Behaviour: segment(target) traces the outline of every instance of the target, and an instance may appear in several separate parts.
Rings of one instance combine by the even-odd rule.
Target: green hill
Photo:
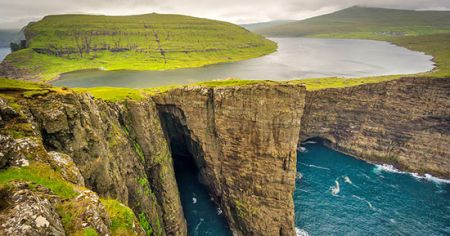
[[[290,22],[283,24],[260,26],[253,31],[268,36],[296,37],[301,36],[327,37],[344,38],[382,38],[386,36],[400,36],[423,35],[450,32],[450,11],[418,11],[375,8],[359,7],[355,6],[329,14],[311,18],[305,20]]]
[[[133,16],[72,15],[60,15],[48,16],[37,22],[29,24],[24,30],[27,41],[27,48],[10,54],[2,64],[1,73],[8,77],[19,77],[35,80],[45,80],[55,78],[61,73],[80,69],[99,68],[107,70],[123,69],[146,70],[159,70],[202,66],[215,63],[241,60],[261,56],[276,50],[276,44],[239,26],[224,22],[179,15],[154,14],[149,14]]]
[[[450,77],[450,11],[418,11],[359,7],[352,7],[329,14],[315,17],[300,21],[289,22],[282,24],[259,24],[252,31],[268,36],[277,37],[312,37],[335,38],[348,38],[382,40],[416,51],[420,51],[433,56],[433,60],[436,64],[436,68],[429,72],[417,74],[414,76],[425,78],[446,77]],[[318,89],[353,86],[366,83],[373,83],[400,78],[405,75],[392,75],[353,79],[335,78],[309,79],[296,81],[298,83],[302,83],[306,85],[308,89]]]

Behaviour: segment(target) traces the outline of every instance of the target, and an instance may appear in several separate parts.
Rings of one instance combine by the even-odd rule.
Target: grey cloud
[[[450,9],[450,0],[444,0],[328,0],[234,0],[114,0],[96,0],[98,1],[87,0],[0,0],[0,28],[9,28],[13,27],[18,28],[24,25],[30,20],[38,19],[50,14],[83,13],[118,15],[140,14],[152,12],[183,14],[229,21],[236,23],[246,23],[282,19],[301,19],[327,13],[344,8],[355,5],[404,9],[431,9],[446,10]]]

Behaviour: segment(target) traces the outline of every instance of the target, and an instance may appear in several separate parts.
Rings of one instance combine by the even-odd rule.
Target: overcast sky
[[[116,15],[127,15],[149,13],[153,12],[182,14],[228,21],[239,24],[284,19],[302,19],[331,12],[351,6],[356,5],[402,9],[433,10],[450,10],[450,0],[94,0],[0,0],[0,28],[20,28],[30,21],[37,20],[48,14],[81,13]]]

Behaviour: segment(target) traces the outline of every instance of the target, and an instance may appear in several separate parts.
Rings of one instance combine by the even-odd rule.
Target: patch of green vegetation
[[[145,195],[151,195],[151,197],[155,198],[154,195],[154,194],[150,188],[149,185],[148,179],[146,177],[144,178],[140,178],[138,181],[141,186],[142,186],[143,190],[142,194],[143,193]]]
[[[245,218],[250,216],[256,213],[254,209],[247,203],[243,201],[239,200],[236,200],[234,201],[238,215],[242,218]]]
[[[31,98],[36,96],[40,96],[48,94],[50,91],[46,89],[44,90],[33,90],[24,92],[23,95],[26,98]]]
[[[433,56],[436,64],[436,68],[429,72],[412,75],[398,75],[382,76],[359,78],[316,78],[299,80],[290,83],[302,83],[310,90],[355,86],[367,83],[374,83],[396,79],[407,76],[413,76],[427,78],[450,77],[450,43],[450,19],[450,11],[416,11],[358,7],[352,7],[337,12],[300,21],[288,22],[283,24],[267,25],[267,27],[260,26],[254,31],[271,36],[300,37],[339,38],[368,39],[386,41],[412,50],[424,52],[425,54]]]
[[[191,85],[189,86],[196,86],[215,87],[219,87],[238,86],[242,86],[260,84],[276,84],[276,82],[265,80],[249,80],[231,79],[227,79],[223,80],[218,80],[202,82]]]
[[[111,227],[110,227],[112,235],[118,235],[122,236],[131,235],[137,235],[134,231],[134,222],[137,220],[132,210],[126,206],[120,203],[119,201],[111,199],[101,199],[102,204],[104,205],[109,217],[111,221]]]
[[[0,91],[21,90],[19,91],[26,90],[37,90],[39,91],[45,88],[51,87],[51,85],[45,85],[47,84],[29,82],[4,78],[0,78]]]
[[[28,136],[33,135],[33,131],[32,124],[28,123],[20,123],[10,122],[12,123],[8,123],[4,128],[4,132],[9,135],[16,139],[23,138]]]
[[[72,198],[78,195],[74,189],[73,185],[64,180],[60,174],[52,169],[47,165],[39,163],[32,162],[29,166],[18,168],[19,167],[14,167],[3,170],[0,170],[0,184],[6,184],[11,181],[15,180],[19,180],[31,182],[31,186],[41,185],[49,189],[54,193],[63,198],[66,199]]]
[[[106,87],[82,88],[75,88],[72,90],[79,92],[83,92],[91,94],[93,97],[107,101],[115,102],[119,101],[128,100],[140,100],[153,95],[167,92],[173,89],[184,87],[181,85],[171,85],[169,86],[164,86],[152,88],[136,89],[128,88]],[[270,81],[266,80],[243,80],[232,78],[234,79],[217,80],[197,83],[184,86],[192,87],[196,86],[213,87],[241,86],[253,85],[258,84],[277,84],[277,82]],[[137,153],[140,155],[138,150]]]
[[[144,98],[145,94],[143,90],[141,89],[122,88],[110,87],[96,87],[92,88],[78,88],[74,89],[74,91],[81,92],[90,93],[93,97],[102,99],[102,100],[114,102],[128,99],[135,100],[139,100]]]
[[[139,222],[141,226],[144,230],[146,232],[146,236],[152,236],[153,230],[145,214],[143,212],[139,214]]]
[[[138,144],[140,143],[134,142],[134,147],[136,152],[140,158],[143,163],[145,160],[144,154],[142,149],[140,145]]]
[[[14,66],[23,73],[22,77],[39,78],[43,81],[56,78],[59,74],[70,71],[93,68],[99,68],[107,70],[129,69],[136,70],[163,70],[179,68],[198,67],[214,63],[235,61],[257,57],[276,51],[276,44],[241,27],[225,22],[179,15],[149,14],[132,16],[71,15],[57,15],[44,17],[41,21],[28,25],[25,31],[29,48],[12,53],[5,58],[5,63]]]
[[[96,230],[94,228],[88,227],[89,228],[85,228],[83,231],[83,236],[98,236],[98,234]]]
[[[418,36],[392,37],[386,38],[382,40],[384,40],[409,49],[412,50],[423,52],[428,55],[433,56],[433,60],[436,64],[436,68],[428,73],[424,73],[418,74],[422,77],[430,77],[437,78],[450,77],[450,32],[445,34],[424,35]]]

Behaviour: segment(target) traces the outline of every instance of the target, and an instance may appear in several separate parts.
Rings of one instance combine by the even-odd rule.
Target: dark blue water
[[[298,235],[427,235],[450,235],[450,184],[423,178],[418,178],[406,173],[398,173],[389,168],[373,165],[330,149],[319,143],[309,143],[303,145],[307,151],[298,154],[298,171],[302,173],[302,178],[296,181],[296,189],[294,197]],[[200,183],[195,165],[187,158],[175,158],[175,170],[185,216],[187,220],[189,235],[232,235],[224,217],[209,197],[206,187]]]
[[[450,235],[450,184],[418,178],[406,173],[396,173],[389,169],[367,163],[330,149],[320,144],[305,144],[306,152],[298,154],[298,170],[304,175],[296,184],[296,190],[294,196],[297,228],[305,231],[311,235]]]
[[[232,236],[231,232],[223,215],[213,201],[211,200],[206,187],[200,183],[198,176],[198,172],[192,160],[186,157],[178,157],[174,159],[174,164],[177,182],[178,183],[184,214],[187,221],[188,229],[188,234],[192,236],[201,236],[205,235],[218,236]]]

